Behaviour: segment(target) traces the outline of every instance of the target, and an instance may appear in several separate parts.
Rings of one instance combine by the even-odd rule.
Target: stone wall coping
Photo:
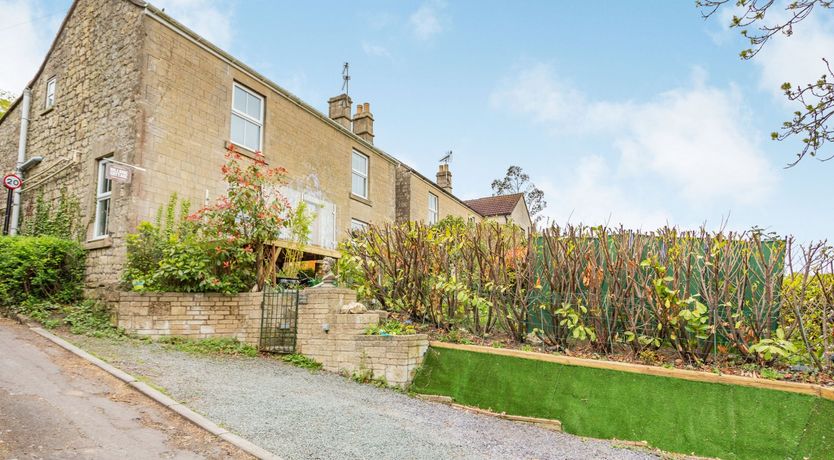
[[[233,299],[237,297],[259,297],[263,295],[263,292],[244,292],[232,294],[209,292],[211,293],[187,292],[174,292],[152,291],[119,291],[120,298],[129,298],[133,297],[140,298],[155,297],[176,298],[195,298],[199,297],[216,298]]]
[[[347,288],[343,288],[332,286],[319,286],[315,287],[312,287],[301,290],[300,292],[309,296],[314,295],[355,295],[355,291],[351,289]]]
[[[428,335],[424,334],[393,335],[384,336],[380,335],[367,335],[363,334],[355,337],[356,340],[363,341],[428,341]]]

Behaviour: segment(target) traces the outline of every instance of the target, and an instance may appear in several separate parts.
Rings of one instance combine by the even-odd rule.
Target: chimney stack
[[[448,192],[452,194],[452,175],[449,169],[448,163],[442,163],[439,165],[439,169],[436,175],[436,183],[439,187]]]
[[[374,119],[370,111],[369,103],[357,104],[357,111],[353,118],[353,132],[360,137],[369,143],[373,144],[373,123]]]
[[[352,106],[352,100],[347,94],[343,93],[328,100],[329,108],[329,117],[347,129],[351,129],[351,119],[350,114]]]

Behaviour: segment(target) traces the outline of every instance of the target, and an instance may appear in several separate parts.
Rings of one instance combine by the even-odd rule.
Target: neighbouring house
[[[513,223],[521,227],[526,231],[534,228],[524,197],[524,193],[515,193],[517,194],[502,195],[486,197],[464,201],[469,207],[488,220],[493,220],[502,223]]]
[[[290,180],[285,191],[292,202],[306,201],[317,213],[306,252],[318,256],[337,256],[336,243],[354,228],[395,221],[423,221],[432,223],[450,215],[478,221],[484,217],[476,208],[452,195],[451,174],[446,164],[441,165],[435,183],[374,145],[374,119],[369,103],[355,105],[347,93],[330,98],[326,115],[212,44],[155,7],[140,0],[75,0],[37,73],[0,123],[0,168],[11,173],[25,161],[41,156],[42,161],[26,171],[18,210],[24,221],[32,212],[37,195],[53,201],[63,191],[78,198],[88,260],[87,289],[109,290],[119,281],[126,256],[125,237],[143,220],[153,220],[157,211],[174,193],[198,206],[226,191],[219,172],[230,144],[246,157],[261,151],[268,163],[286,167]],[[110,181],[106,174],[108,163],[137,166],[129,182]],[[515,222],[529,226],[529,222],[510,212]]]

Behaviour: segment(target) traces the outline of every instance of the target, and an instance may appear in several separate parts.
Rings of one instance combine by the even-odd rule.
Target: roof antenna
[[[452,150],[450,150],[446,152],[446,153],[440,160],[439,162],[448,165],[452,158],[452,154],[453,154]]]
[[[345,62],[343,66],[342,76],[343,82],[342,89],[345,94],[349,96],[349,82],[351,78],[349,74],[349,62]]]

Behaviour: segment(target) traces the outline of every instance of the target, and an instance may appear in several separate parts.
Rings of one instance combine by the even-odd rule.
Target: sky
[[[744,230],[754,226],[802,240],[834,239],[834,206],[831,199],[834,165],[807,158],[794,168],[784,169],[801,147],[798,138],[776,143],[769,137],[795,109],[778,90],[783,82],[801,83],[816,80],[824,71],[821,58],[834,50],[834,11],[821,11],[797,26],[792,37],[778,37],[750,62],[737,57],[744,45],[736,30],[729,30],[730,10],[705,22],[691,0],[599,1],[390,1],[156,0],[153,4],[326,114],[328,98],[340,94],[342,63],[351,63],[350,94],[355,103],[369,102],[375,118],[375,145],[433,179],[443,153],[451,151],[454,193],[464,200],[492,194],[491,180],[502,177],[509,165],[519,165],[545,193],[547,221],[555,223],[622,225],[647,231],[666,225]],[[18,94],[35,73],[71,1],[67,0],[0,0],[0,87]]]

